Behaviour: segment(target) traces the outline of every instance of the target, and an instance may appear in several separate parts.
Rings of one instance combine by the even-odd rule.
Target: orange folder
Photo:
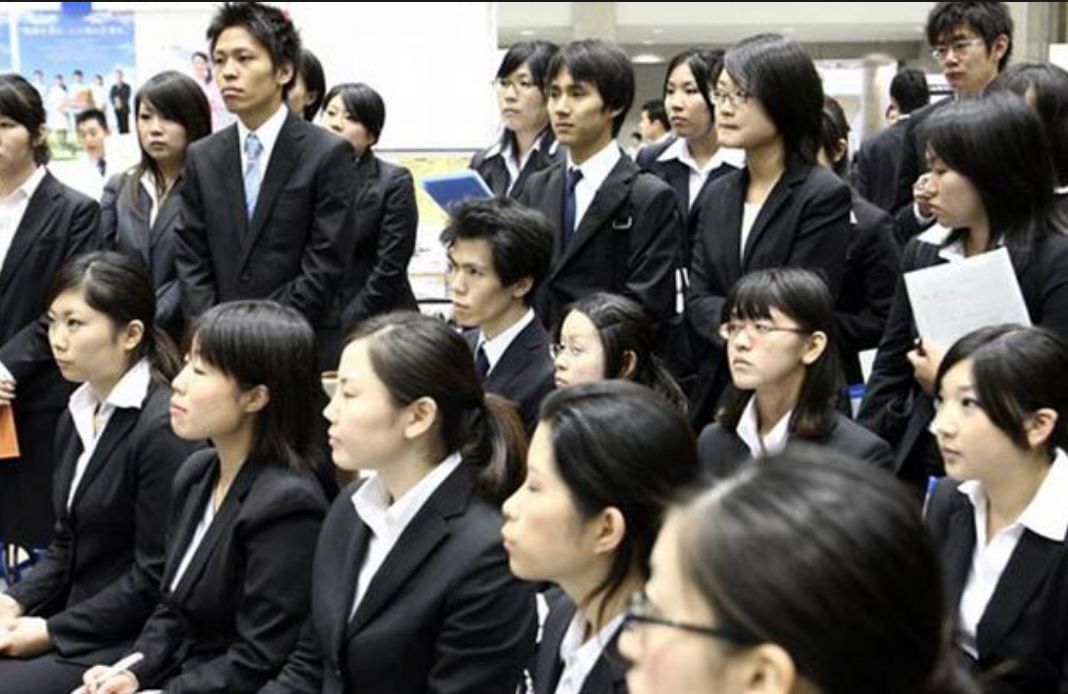
[[[17,458],[20,456],[20,452],[14,418],[13,410],[10,405],[0,406],[0,459]]]

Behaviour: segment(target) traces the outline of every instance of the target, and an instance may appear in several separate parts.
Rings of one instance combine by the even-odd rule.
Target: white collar
[[[760,436],[755,392],[750,398],[739,420],[735,431],[749,449],[751,454],[754,458],[775,455],[783,451],[788,441],[789,435],[789,425],[792,414],[792,410],[786,413],[775,425],[763,440]]]
[[[1028,505],[1010,527],[1020,525],[1054,542],[1063,542],[1068,534],[1068,504],[1064,503],[1068,496],[1068,455],[1058,447],[1051,467],[1041,485]],[[978,480],[968,480],[958,485],[958,491],[967,496],[975,509],[986,506],[987,498],[982,483]]]
[[[687,141],[683,138],[676,138],[657,158],[657,162],[665,162],[673,160],[678,160],[692,170],[705,175],[723,165],[729,165],[739,169],[745,165],[744,150],[722,147],[718,147],[715,153],[703,167],[699,166],[692,156]]]
[[[1055,187],[1053,191],[1055,195],[1063,195],[1068,194],[1068,185],[1064,186],[1059,186]]]
[[[236,122],[238,130],[239,139],[238,144],[240,153],[244,156],[244,144],[249,133],[255,133],[262,145],[264,156],[268,158],[271,152],[289,113],[288,107],[283,102],[271,116],[255,130],[251,130],[238,118]],[[266,158],[262,161],[269,162]]]
[[[352,494],[351,499],[357,513],[361,519],[372,531],[376,537],[388,536],[398,534],[407,526],[437,489],[462,462],[462,458],[459,452],[455,452],[442,461],[399,499],[391,500],[389,492],[379,474],[374,474]]]
[[[0,200],[10,200],[17,199],[24,195],[26,200],[30,200],[43,180],[47,171],[46,167],[38,165],[30,176],[6,198],[0,198]]]
[[[147,395],[151,379],[151,369],[147,359],[141,359],[124,374],[101,404],[117,408],[131,408],[140,409]],[[94,409],[99,402],[89,383],[84,383],[71,394],[69,401],[69,407],[71,411],[88,410]]]
[[[515,323],[492,339],[488,339],[480,329],[477,347],[482,347],[486,353],[487,359],[490,365],[490,371],[493,368],[513,341],[536,317],[533,309],[528,308],[525,314]]]
[[[579,165],[574,164],[570,151],[567,155],[567,165],[568,169],[578,168],[583,174],[582,183],[592,184],[592,189],[597,190],[621,158],[622,154],[616,142],[612,140],[601,150]]]
[[[623,614],[618,615],[607,623],[598,633],[588,640],[583,641],[588,623],[580,609],[576,610],[560,644],[559,654],[564,666],[560,680],[566,678],[571,680],[570,692],[580,692],[583,683],[595,666],[601,654],[621,627],[624,618]]]
[[[967,259],[965,252],[963,237],[948,245],[944,245],[954,230],[946,227],[937,222],[917,237],[920,241],[934,245],[939,246],[938,256],[946,261],[955,262]],[[1001,246],[1005,243],[1003,237],[999,237],[996,246]]]

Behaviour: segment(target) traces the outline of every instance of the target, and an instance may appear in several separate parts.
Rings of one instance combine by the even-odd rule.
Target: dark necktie
[[[97,161],[97,167],[102,178],[105,174],[106,168],[106,161],[102,158]]]
[[[575,231],[576,219],[576,205],[575,190],[578,182],[582,180],[583,175],[581,170],[576,168],[572,168],[567,170],[567,178],[564,199],[563,218],[561,232],[561,247],[566,248]]]
[[[475,368],[477,377],[480,383],[484,381],[490,369],[489,362],[483,346],[481,345],[476,349],[475,362]]]

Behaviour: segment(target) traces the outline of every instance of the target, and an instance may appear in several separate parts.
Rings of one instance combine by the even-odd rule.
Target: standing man
[[[116,123],[120,134],[127,134],[129,131],[129,121],[130,109],[131,89],[130,85],[124,82],[124,74],[122,70],[115,70],[115,81],[110,90],[110,101],[116,117]]]
[[[190,146],[183,174],[183,215],[176,229],[178,244],[176,263],[188,317],[193,319],[216,303],[240,299],[272,299],[301,311],[313,326],[319,325],[325,309],[333,299],[354,244],[351,213],[357,182],[353,147],[345,140],[290,113],[285,104],[301,46],[299,36],[291,21],[278,8],[254,2],[224,3],[213,19],[207,33],[214,60],[216,81],[228,109],[238,122]]]

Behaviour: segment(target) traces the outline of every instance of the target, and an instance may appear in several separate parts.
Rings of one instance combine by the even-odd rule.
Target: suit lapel
[[[359,572],[364,560],[371,535],[369,528],[362,522],[352,505],[348,504],[347,513],[351,515],[343,527],[351,530],[338,575],[339,580],[326,580],[316,585],[327,593],[322,598],[321,603],[332,611],[326,615],[330,624],[329,641],[324,645],[328,653],[334,654],[337,662],[344,662],[345,629],[349,621]]]
[[[449,533],[446,521],[447,517],[463,511],[471,494],[472,484],[466,464],[462,463],[442,484],[427,501],[405,529],[373,577],[348,629],[350,636],[357,634],[389,601],[408,579],[427,559],[438,545],[445,540]]]
[[[76,491],[71,507],[73,515],[77,513],[77,506],[92,483],[102,470],[109,465],[111,456],[116,446],[124,440],[137,423],[139,418],[140,410],[133,408],[123,408],[115,411],[110,418],[86,467],[85,471]]]
[[[219,463],[217,457],[212,456],[211,462],[206,466],[203,477],[192,485],[189,493],[184,500],[174,499],[174,503],[184,503],[176,524],[176,531],[172,537],[168,539],[166,567],[161,585],[167,591],[188,548],[200,519],[204,514],[205,508],[211,496],[211,492],[218,476]]]
[[[566,606],[562,606],[550,614],[545,624],[541,642],[538,648],[538,653],[536,669],[534,675],[534,694],[553,694],[563,670],[563,664],[559,656],[561,644],[575,613],[575,606],[567,600]]]
[[[226,207],[230,220],[229,227],[237,232],[239,243],[244,244],[249,234],[249,223],[247,217],[243,173],[241,169],[241,158],[237,125],[233,124],[221,131],[218,143],[214,145],[210,156],[218,174],[218,180],[221,184],[226,202]]]
[[[555,229],[553,255],[553,266],[555,267],[563,253],[561,244],[564,191],[566,166],[566,161],[561,161],[551,168],[545,184],[545,195],[541,209],[549,219]],[[548,283],[543,281],[543,285]]]
[[[535,363],[533,356],[540,349],[548,350],[546,332],[536,317],[519,333],[505,351],[493,369],[489,374],[484,385],[485,390],[496,392],[503,390],[520,376],[528,365]]]
[[[275,143],[265,171],[253,216],[247,245],[245,247],[241,264],[243,266],[251,250],[262,231],[277,199],[278,195],[291,173],[299,150],[298,142],[305,136],[296,125],[297,119],[293,113],[287,113],[286,119]]]
[[[618,640],[622,630],[617,630],[610,641],[605,647],[593,668],[587,675],[579,694],[601,694],[605,692],[625,692],[627,665],[618,650]]]
[[[951,605],[959,605],[964,588],[970,572],[977,539],[975,528],[974,511],[970,502],[961,494],[957,493],[951,513],[946,537],[955,539],[946,545],[943,551],[946,574],[945,578]]]
[[[617,210],[625,201],[631,189],[631,183],[638,172],[636,165],[626,156],[622,156],[597,191],[589,207],[582,218],[561,258],[560,263],[554,267],[551,276],[555,276],[570,258],[578,254],[581,248],[603,229],[616,223],[613,217]],[[632,224],[634,220],[627,220]]]
[[[680,161],[674,160],[669,162],[665,162],[666,175],[667,181],[674,192],[680,213],[683,219],[689,218],[689,197],[690,171],[688,167]]]
[[[5,293],[17,269],[22,265],[25,258],[37,239],[44,231],[52,226],[52,219],[58,213],[59,207],[53,203],[62,193],[60,185],[47,170],[44,177],[31,197],[13,238],[0,272],[0,293]]]
[[[748,236],[742,261],[742,269],[743,273],[749,267],[753,252],[762,237],[768,230],[780,211],[793,196],[793,188],[803,180],[806,169],[802,167],[793,168],[788,166],[762,206]]]
[[[748,172],[744,171],[731,181],[720,204],[710,207],[706,205],[702,212],[702,217],[708,218],[700,224],[709,246],[718,246],[722,251],[717,253],[712,247],[708,249],[707,256],[712,259],[721,258],[725,265],[726,274],[721,279],[724,289],[728,290],[735,280],[742,275],[742,267],[740,257],[740,233],[745,193],[748,182]]]
[[[67,516],[66,504],[75,471],[78,458],[83,450],[80,439],[76,432],[71,419],[71,424],[67,438],[67,442],[59,459],[59,466],[53,492],[54,508]]]
[[[1063,543],[1054,542],[1025,529],[1021,538],[997,584],[995,590],[977,627],[977,649],[981,657],[995,650],[1030,603],[1036,591],[1040,588],[1063,548]]]
[[[181,178],[179,178],[172,187],[158,210],[156,219],[152,226],[149,236],[148,245],[148,250],[151,251],[162,237],[165,231],[173,228],[175,220],[181,210]],[[146,255],[146,261],[151,255],[149,251]]]

